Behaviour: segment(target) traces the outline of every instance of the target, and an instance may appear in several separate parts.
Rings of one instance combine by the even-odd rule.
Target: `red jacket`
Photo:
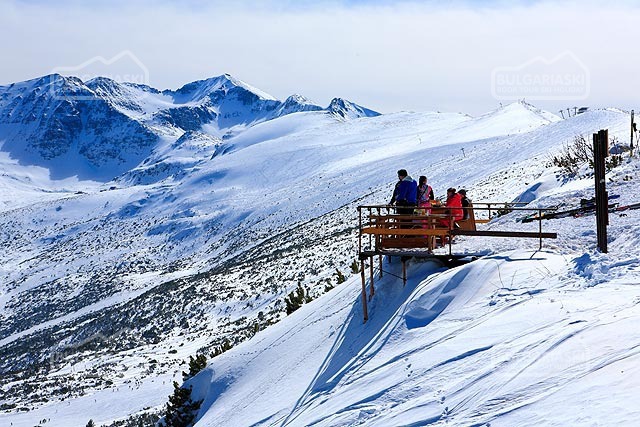
[[[453,216],[453,221],[458,221],[462,219],[464,215],[462,207],[462,202],[461,195],[457,193],[447,198],[445,206],[448,208],[448,213]]]

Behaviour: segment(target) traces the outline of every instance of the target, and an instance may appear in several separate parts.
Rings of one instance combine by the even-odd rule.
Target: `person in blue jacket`
[[[402,214],[412,214],[417,202],[417,182],[410,177],[405,169],[401,169],[397,171],[399,180],[395,187],[393,195],[390,204],[398,206],[397,213]]]

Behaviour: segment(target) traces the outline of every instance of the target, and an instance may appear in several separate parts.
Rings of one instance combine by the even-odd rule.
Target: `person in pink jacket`
[[[428,185],[426,176],[420,176],[418,181],[417,198],[418,207],[423,209],[428,216],[431,212],[431,200],[435,199],[432,187]]]

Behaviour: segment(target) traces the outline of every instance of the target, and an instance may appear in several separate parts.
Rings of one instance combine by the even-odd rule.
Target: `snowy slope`
[[[623,136],[628,127],[628,115],[616,110],[597,110],[563,121],[519,102],[475,119],[461,114],[431,113],[403,113],[347,119],[313,108],[236,128],[222,139],[209,129],[162,133],[146,159],[111,183],[83,187],[46,179],[38,185],[56,191],[54,199],[0,213],[1,241],[7,251],[0,256],[0,368],[5,372],[37,371],[39,376],[25,381],[12,375],[10,384],[1,387],[1,401],[32,409],[27,415],[10,408],[1,418],[22,426],[57,413],[66,417],[65,425],[84,425],[90,417],[104,424],[131,414],[138,401],[138,410],[162,405],[171,390],[169,378],[179,376],[180,362],[197,351],[206,353],[226,339],[239,343],[283,316],[282,299],[300,282],[320,296],[327,282],[335,284],[335,268],[346,273],[354,256],[354,217],[356,204],[387,201],[397,168],[405,167],[415,176],[426,173],[439,196],[449,186],[467,186],[473,200],[509,201],[528,190],[541,203],[556,203],[559,198],[575,200],[588,195],[589,180],[564,183],[545,167],[546,156],[579,133],[589,134],[602,127]],[[65,412],[59,400],[74,401],[98,393],[113,409],[106,413],[84,411],[75,403]],[[496,254],[516,249],[512,241],[459,241],[459,249],[475,252],[489,248]],[[553,250],[586,253],[574,235],[563,236]],[[10,183],[18,173],[27,174],[30,169],[4,158],[12,167],[6,194],[22,189]],[[120,393],[136,376],[145,399],[135,397],[135,391]],[[28,389],[33,383],[47,391],[49,402],[43,402]],[[61,380],[79,387],[65,395],[55,390]],[[186,103],[200,99],[196,89],[183,92]],[[156,110],[141,113],[152,130]],[[46,362],[60,354],[67,355],[53,370]],[[101,343],[100,351],[82,352],[86,343]],[[419,283],[429,272],[417,269],[413,282]],[[264,414],[288,411],[263,404]],[[245,387],[243,382],[222,381],[228,388]],[[150,386],[156,376],[166,378],[163,386]],[[592,232],[578,228],[588,241],[596,240]],[[218,367],[211,380],[229,375]],[[350,306],[335,309],[352,310],[354,287],[349,292]],[[622,174],[613,186],[626,187]],[[409,297],[399,294],[397,308]],[[218,411],[210,391],[211,411]],[[629,164],[625,174],[638,175]],[[86,194],[69,194],[82,188]],[[608,272],[622,267],[609,265]]]
[[[632,324],[640,312],[637,285],[640,273],[637,258],[625,276],[593,287],[574,269],[580,261],[548,251],[538,252],[516,251],[487,256],[471,264],[446,271],[432,263],[413,263],[406,287],[389,275],[377,282],[377,292],[370,305],[370,321],[363,325],[358,279],[305,306],[285,320],[241,346],[216,358],[201,376],[192,381],[200,391],[203,382],[211,381],[204,398],[204,412],[196,426],[251,425],[326,425],[419,426],[428,425],[633,425],[640,410],[633,402],[640,388],[637,378],[640,355],[640,335]],[[391,274],[401,274],[398,262],[387,267]]]
[[[545,222],[544,227],[559,231],[560,239],[548,245],[552,250],[534,252],[524,249],[532,243],[514,243],[526,247],[512,252],[513,241],[482,239],[460,239],[455,249],[462,252],[491,248],[492,254],[470,264],[445,272],[435,264],[412,262],[406,288],[395,276],[401,275],[397,261],[386,267],[388,274],[376,282],[376,296],[369,303],[370,321],[363,325],[358,277],[310,304],[238,348],[216,358],[200,377],[192,380],[197,397],[205,400],[197,426],[236,425],[380,425],[505,425],[635,425],[639,412],[634,396],[640,391],[636,367],[640,357],[640,335],[632,324],[640,313],[640,257],[637,212],[611,215],[609,255],[596,253],[593,217],[573,218]],[[517,186],[533,188],[533,194],[549,205],[559,201],[575,206],[581,197],[592,196],[592,177],[564,183],[547,174],[519,176],[530,182],[515,183],[513,177],[496,170],[488,183],[478,182],[473,191],[480,197],[499,182],[502,191],[516,192]],[[619,112],[609,110],[543,127],[537,132],[506,138],[507,144],[524,149],[524,156],[541,155],[531,150],[536,142],[581,133],[585,126],[621,131],[623,123],[615,119]],[[637,202],[636,187],[640,165],[635,159],[609,174],[609,193],[620,195],[621,204]],[[518,229],[517,214],[510,214],[488,226],[503,229]],[[524,173],[531,174],[543,160],[532,158],[512,163]],[[478,155],[476,145],[468,162],[488,173],[489,158]]]

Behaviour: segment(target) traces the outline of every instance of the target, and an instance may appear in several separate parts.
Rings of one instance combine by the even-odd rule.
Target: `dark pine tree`
[[[174,393],[169,398],[165,412],[164,426],[169,427],[191,427],[199,409],[202,403],[202,400],[194,402],[191,398],[192,387],[186,388],[180,387],[177,382],[173,381]]]
[[[187,373],[183,371],[182,373],[184,381],[194,376],[206,367],[207,361],[207,357],[203,354],[199,354],[195,356],[197,357],[190,356],[189,365],[189,372]]]

